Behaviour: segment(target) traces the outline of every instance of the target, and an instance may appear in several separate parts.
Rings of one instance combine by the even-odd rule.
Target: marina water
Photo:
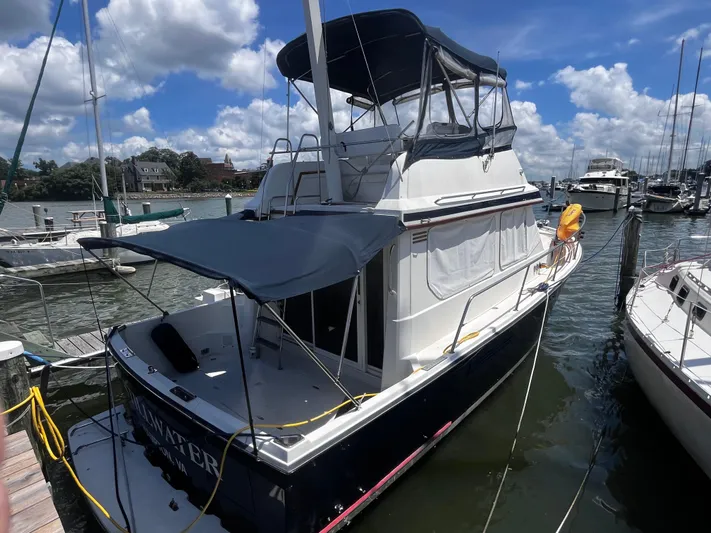
[[[666,428],[636,384],[627,363],[622,342],[624,323],[614,304],[620,240],[616,238],[599,255],[581,267],[567,283],[553,309],[545,331],[525,418],[507,478],[489,532],[554,532],[558,528],[585,474],[599,431],[605,431],[601,447],[583,495],[562,531],[587,532],[667,532],[707,528],[706,506],[711,494],[711,483]],[[523,366],[430,454],[355,520],[350,532],[479,532],[484,527],[510,448],[533,360],[531,356]],[[84,275],[46,279],[45,292],[57,338],[97,329],[92,296],[103,327],[143,319],[159,313],[128,286],[107,273],[91,273],[91,296]],[[58,371],[50,381],[47,405],[62,431],[86,417],[69,400],[91,415],[107,409],[105,372],[95,370]],[[159,264],[150,297],[168,312],[197,304],[194,298],[216,283],[168,264]],[[1,320],[48,335],[43,310],[36,287],[0,284]],[[99,531],[83,499],[63,468],[49,464],[55,502],[69,532]],[[707,233],[709,221],[678,216],[645,214],[640,249],[660,248],[681,237]],[[618,213],[589,213],[583,243],[586,259],[603,245],[626,216],[623,210]],[[191,219],[223,216],[223,198],[182,201],[152,201],[154,210],[191,207]],[[31,204],[13,204],[4,211],[2,223],[7,227],[33,226]],[[86,209],[86,203],[43,203],[58,226],[69,210]],[[147,290],[154,266],[142,265],[129,280],[141,289]],[[258,252],[245,249],[245,261],[258,260]],[[134,214],[142,212],[140,202],[128,202]],[[238,212],[245,199],[234,198],[234,211]],[[388,442],[373,442],[373,453]],[[546,212],[537,207],[538,218],[549,218]],[[558,213],[549,216],[555,224]]]

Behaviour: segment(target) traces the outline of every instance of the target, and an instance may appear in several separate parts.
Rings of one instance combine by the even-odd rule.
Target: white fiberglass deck
[[[653,346],[670,362],[678,367],[684,341],[684,333],[688,315],[686,310],[677,305],[674,295],[652,278],[639,288],[630,313],[634,325],[645,338],[648,343]],[[705,392],[711,395],[711,336],[698,324],[692,321],[685,351],[682,372]],[[693,268],[689,271],[697,277],[701,276],[701,268]],[[702,278],[711,281],[711,272],[707,268]],[[692,288],[691,300],[695,297]]]

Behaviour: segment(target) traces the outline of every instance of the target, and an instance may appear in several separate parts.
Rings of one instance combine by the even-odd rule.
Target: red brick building
[[[232,181],[235,176],[235,171],[231,159],[227,153],[223,162],[215,163],[209,158],[200,158],[200,160],[207,172],[207,179],[213,181],[222,182],[226,180]]]

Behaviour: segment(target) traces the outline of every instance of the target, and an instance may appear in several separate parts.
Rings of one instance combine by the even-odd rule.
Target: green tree
[[[6,179],[8,171],[9,171],[9,162],[5,159],[1,157],[0,158],[0,180],[2,180]]]
[[[207,172],[197,156],[191,151],[181,153],[180,157],[178,179],[179,184],[184,187],[188,187],[191,183],[201,181],[207,179]]]
[[[39,157],[39,160],[34,162],[34,167],[38,169],[40,176],[44,177],[51,176],[52,172],[58,169],[58,166],[54,160],[46,160]]]

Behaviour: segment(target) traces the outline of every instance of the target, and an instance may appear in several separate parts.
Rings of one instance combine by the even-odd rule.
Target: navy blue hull
[[[420,390],[290,474],[277,471],[235,444],[230,448],[221,487],[209,511],[219,516],[225,529],[238,532],[307,532],[334,531],[344,525],[358,512],[459,422],[469,410],[518,364],[535,345],[544,315],[543,302],[513,325]],[[205,503],[216,482],[214,463],[220,460],[227,436],[216,436],[213,429],[199,424],[173,402],[150,391],[121,364],[121,357],[116,357],[130,400],[129,410],[137,439],[147,444],[146,454],[155,465],[163,469],[166,479],[174,486],[187,491],[196,507]]]

